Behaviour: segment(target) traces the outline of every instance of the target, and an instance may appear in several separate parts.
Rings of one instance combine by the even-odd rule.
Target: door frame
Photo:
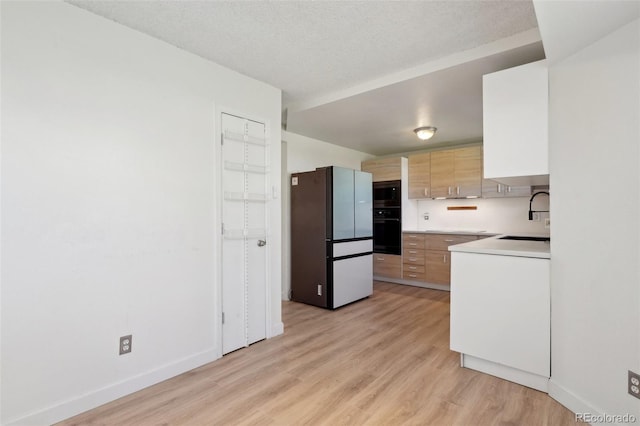
[[[253,114],[248,114],[237,109],[225,106],[215,107],[214,128],[215,139],[214,162],[216,170],[214,174],[214,187],[218,195],[215,199],[214,230],[214,248],[215,252],[214,273],[214,306],[213,325],[216,357],[220,359],[223,355],[223,333],[222,314],[223,310],[222,279],[223,268],[222,251],[223,240],[222,231],[222,211],[224,199],[223,190],[223,176],[222,135],[224,130],[222,126],[222,113],[264,124],[265,128],[265,139],[269,147],[269,165],[271,169],[268,175],[268,193],[271,197],[267,203],[266,213],[267,223],[267,244],[265,272],[265,333],[266,339],[272,337],[272,298],[271,294],[272,286],[272,251],[273,245],[269,244],[272,234],[272,212],[273,204],[276,200],[274,196],[276,189],[273,181],[272,154],[271,149],[272,145],[271,128],[270,120]]]

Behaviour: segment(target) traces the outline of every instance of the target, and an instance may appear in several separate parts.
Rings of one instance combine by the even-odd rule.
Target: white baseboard
[[[154,370],[125,380],[88,393],[17,419],[10,420],[5,426],[53,424],[127,395],[216,360],[217,358],[214,350],[207,350],[177,361]]]
[[[603,411],[595,407],[572,392],[566,389],[553,380],[553,377],[549,383],[549,395],[565,407],[574,413],[588,413],[597,416],[602,416]]]
[[[516,383],[547,393],[548,391],[549,378],[525,371],[486,360],[465,354],[461,357],[462,366],[468,368],[488,374]]]
[[[284,327],[283,322],[277,322],[279,323],[272,324],[271,331],[269,338],[274,337],[280,335],[284,333]]]
[[[392,278],[379,276],[373,276],[373,280],[376,281],[388,282],[398,284],[407,285],[429,289],[441,290],[446,291],[450,291],[450,286],[438,284],[434,284],[414,281],[409,280]]]

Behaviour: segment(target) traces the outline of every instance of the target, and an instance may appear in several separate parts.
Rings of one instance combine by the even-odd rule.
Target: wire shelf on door
[[[258,174],[266,174],[270,172],[269,168],[266,166],[262,166],[254,165],[246,163],[239,163],[235,162],[225,161],[224,164],[224,168],[227,170],[239,171]]]
[[[267,194],[259,193],[237,192],[228,192],[224,191],[224,199],[231,201],[244,201],[261,202],[265,202],[269,201],[269,197]]]
[[[251,228],[247,229],[224,229],[224,238],[228,240],[258,239],[266,239],[266,229],[262,228]]]
[[[245,135],[241,133],[233,132],[225,129],[223,136],[224,136],[224,141],[230,141],[242,143],[248,143],[254,145],[262,146],[264,147],[269,146],[265,138],[261,138],[249,135]]]

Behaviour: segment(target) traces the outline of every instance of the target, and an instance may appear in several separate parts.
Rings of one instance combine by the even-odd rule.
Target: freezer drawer
[[[333,261],[333,309],[369,296],[373,293],[373,270],[372,266],[373,254],[365,254],[361,256],[347,258]]]

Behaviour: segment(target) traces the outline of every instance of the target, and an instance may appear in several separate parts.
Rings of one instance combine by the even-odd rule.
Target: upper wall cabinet
[[[482,193],[482,146],[475,146],[449,150],[439,151],[435,151],[431,153],[430,173],[431,187],[431,198],[451,198],[480,197]]]
[[[532,193],[532,187],[525,185],[520,186],[514,185],[508,185],[500,183],[494,180],[487,179],[483,179],[482,184],[482,198],[493,198],[516,197],[530,197]]]
[[[413,154],[408,156],[408,199],[423,199],[431,197],[430,182],[430,175],[431,153],[422,153],[418,154]]]
[[[365,161],[361,163],[361,170],[372,174],[373,178],[373,182],[396,180],[401,180],[402,172],[402,161],[401,157],[392,157],[390,158],[376,159]]]
[[[546,59],[513,68],[485,75],[483,79],[483,117],[484,177],[497,180],[506,184],[523,185],[548,185],[548,73]]]

